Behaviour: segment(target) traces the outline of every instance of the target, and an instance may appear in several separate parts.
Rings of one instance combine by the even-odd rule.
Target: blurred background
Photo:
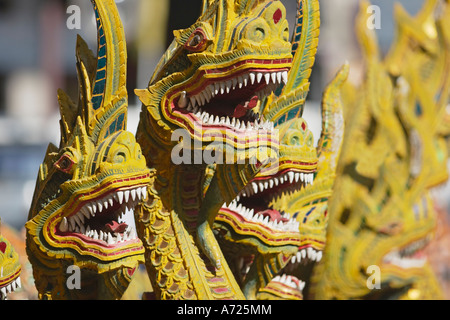
[[[0,205],[0,216],[3,222],[18,230],[22,229],[27,217],[39,166],[49,143],[59,144],[59,115],[56,93],[58,88],[62,88],[73,97],[77,97],[77,78],[75,64],[75,46],[78,33],[88,42],[91,49],[96,50],[96,27],[91,2],[86,0],[0,0]],[[199,15],[202,0],[116,0],[125,29],[128,48],[129,131],[135,133],[140,106],[133,92],[134,88],[145,88],[159,59],[173,38],[172,30],[185,28],[191,25]],[[359,0],[320,0],[322,21],[319,49],[311,80],[312,85],[308,100],[305,116],[318,139],[320,132],[320,102],[323,90],[340,66],[348,59],[351,66],[350,81],[358,82],[362,74],[361,56],[354,32],[354,25]],[[388,50],[394,34],[393,9],[394,0],[375,0],[371,2],[381,8],[381,29],[377,30],[380,46],[384,53]],[[444,212],[450,212],[450,190],[445,185],[437,195]],[[397,0],[413,15],[423,6],[423,0]],[[296,9],[296,0],[283,0],[292,26]],[[79,8],[80,28],[72,29],[69,21],[77,13],[72,6]],[[439,253],[449,259],[450,238],[446,239],[448,245]],[[450,279],[448,264],[442,270],[444,278]],[[443,218],[443,226],[448,226],[449,217],[447,213]]]

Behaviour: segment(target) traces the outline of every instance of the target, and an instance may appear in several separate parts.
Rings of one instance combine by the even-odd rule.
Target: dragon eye
[[[70,174],[75,163],[67,154],[64,154],[55,164],[54,166],[61,171],[65,172]]]
[[[207,38],[204,31],[200,28],[197,28],[191,35],[185,45],[186,49],[192,52],[200,52],[205,50],[208,42]]]

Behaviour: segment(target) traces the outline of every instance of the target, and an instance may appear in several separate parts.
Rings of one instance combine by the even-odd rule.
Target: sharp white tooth
[[[279,182],[278,178],[275,177],[273,180],[274,180],[276,186],[280,185],[279,184]]]
[[[137,188],[136,191],[136,195],[139,201],[140,200],[141,200],[142,195],[142,191],[140,190],[143,188]]]
[[[270,83],[270,79],[271,75],[269,73],[265,73],[264,77],[265,77],[266,84],[269,85]]]
[[[244,81],[243,77],[239,75],[237,79],[238,81],[238,85],[240,90],[244,85]]]
[[[257,184],[253,182],[252,184],[253,190],[255,194],[258,193],[258,188]]]
[[[109,234],[108,232],[107,237],[107,241],[108,245],[112,245],[116,243],[115,242],[110,232]]]
[[[243,77],[244,86],[247,86],[248,84],[249,79],[249,75],[245,74]]]
[[[282,78],[282,72],[278,72],[276,76],[277,76],[277,82],[281,84]]]
[[[12,292],[12,288],[11,284],[8,284],[6,288],[7,293],[11,293]]]
[[[142,190],[142,200],[146,200],[147,196],[147,187],[144,187],[140,190]]]
[[[111,196],[108,200],[110,206],[112,207],[114,205],[114,201],[112,197]]]
[[[286,85],[288,81],[288,72],[286,71],[285,70],[282,74],[282,80]]]
[[[181,94],[180,98],[178,102],[178,107],[182,109],[186,108],[188,105],[189,100],[188,102],[188,100],[186,91],[183,91]]]
[[[254,209],[251,209],[248,214],[248,219],[252,219],[252,218],[254,214]]]
[[[208,92],[209,99],[211,99],[215,96],[215,92],[214,87],[213,85],[209,85],[207,88],[207,92]]]
[[[122,204],[123,202],[124,197],[124,193],[123,191],[119,191],[117,192],[118,200],[119,204]]]
[[[87,226],[86,231],[85,229],[85,233],[88,237],[91,232],[90,226]]]
[[[130,191],[132,200],[135,201],[136,197],[136,191],[137,190],[133,189]]]
[[[89,212],[91,216],[95,216],[93,208],[93,206],[89,204],[90,205],[87,205],[88,212]]]
[[[79,225],[77,226],[82,226],[84,223],[84,215],[83,215],[79,213],[78,214],[74,216],[74,218],[76,222]]]
[[[226,85],[225,82],[220,82],[220,93],[223,94],[224,94],[226,89]]]
[[[232,89],[235,90],[237,86],[238,82],[238,80],[236,77],[232,79]]]
[[[299,173],[295,173],[295,182],[298,183],[300,179],[300,174]]]
[[[306,249],[302,249],[301,252],[302,258],[305,258],[307,254]]]
[[[108,209],[109,205],[108,201],[106,200],[104,200],[103,205],[104,209]]]
[[[274,181],[275,180],[271,179],[269,181],[269,188],[271,188],[272,189],[274,185]]]
[[[323,256],[322,250],[321,252],[320,250],[317,254],[316,261],[319,262],[320,262]]]
[[[263,221],[264,224],[268,224],[269,220],[269,216],[266,216],[264,220]]]
[[[271,78],[273,83],[276,84],[277,82],[277,73],[273,72],[275,73],[271,73]]]
[[[69,231],[71,231],[71,232],[75,230],[76,224],[75,219],[73,217],[69,217],[71,218],[68,218],[69,226]]]
[[[258,73],[257,76],[257,80],[256,78],[257,83],[260,83],[263,77],[263,74],[262,73]]]
[[[124,193],[124,199],[126,203],[128,203],[130,194],[130,190],[126,190]]]
[[[207,99],[204,92],[201,92],[199,95],[199,97],[201,104],[200,106],[204,106],[206,103]]]
[[[123,235],[123,237],[122,241],[124,242],[128,241],[128,236],[126,231]]]
[[[283,184],[284,182],[284,177],[280,177],[280,184]]]
[[[83,207],[81,211],[81,212],[85,218],[90,219],[91,214],[90,213],[89,209],[87,207]]]
[[[313,248],[309,247],[307,249],[307,255],[310,260],[312,256],[312,249]]]
[[[6,288],[7,287],[4,287],[0,289],[0,293],[1,292],[3,297],[5,297],[7,295]]]
[[[100,200],[99,202],[98,200],[97,204],[97,208],[99,213],[101,213],[103,210],[103,205]]]
[[[296,260],[296,256],[294,255],[291,259],[291,263],[294,264],[295,264]]]
[[[286,274],[283,274],[281,277],[280,281],[284,283],[285,283],[287,277]]]
[[[302,257],[300,252],[297,252],[296,257],[297,257],[297,261],[300,262],[301,262]]]
[[[314,261],[315,261],[317,256],[317,252],[314,250],[312,250],[311,253],[311,260]]]
[[[195,97],[190,97],[190,103],[191,107],[195,107],[196,105],[196,101]]]
[[[226,83],[226,92],[229,93],[231,91],[232,87],[233,83],[232,85],[232,80],[227,80]]]
[[[305,285],[306,283],[302,281],[301,283],[300,281],[300,288],[302,291],[305,287]]]
[[[254,73],[250,73],[249,76],[251,85],[252,83],[252,86],[255,82],[256,76]]]
[[[17,287],[20,288],[21,288],[22,284],[21,286],[21,280],[19,276],[16,280]]]
[[[121,235],[119,234],[117,234],[116,241],[114,242],[119,243],[123,241]]]
[[[66,217],[63,217],[63,218],[60,224],[59,228],[61,232],[67,232],[68,230],[68,222]]]
[[[290,171],[288,173],[290,183],[292,184],[294,182],[295,176],[294,172]]]
[[[259,184],[260,192],[263,192],[264,190],[264,184],[260,182]]]
[[[94,240],[98,240],[99,239],[99,235],[96,230],[94,230],[93,237]]]
[[[217,96],[220,92],[220,85],[217,81],[214,85],[214,94]]]

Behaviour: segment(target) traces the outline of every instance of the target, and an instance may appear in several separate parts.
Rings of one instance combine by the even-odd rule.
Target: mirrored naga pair
[[[396,10],[397,36],[386,58],[381,56],[374,31],[367,28],[369,2],[362,1],[356,28],[366,64],[363,82],[354,86],[346,80],[351,66],[345,63],[323,93],[321,135],[317,145],[303,116],[319,39],[320,19],[319,0],[298,0],[297,16],[291,33],[282,1],[259,0],[204,0],[201,15],[190,28],[174,31],[174,41],[160,60],[147,88],[134,91],[143,104],[136,135],[127,131],[126,44],[121,21],[114,0],[92,0],[98,28],[98,52],[94,54],[80,36],[76,44],[76,61],[79,83],[79,97],[74,101],[61,90],[58,95],[61,114],[59,146],[50,144],[40,168],[26,229],[26,250],[40,299],[121,299],[140,265],[144,265],[152,287],[151,299],[288,299],[438,299],[444,297],[423,251],[433,237],[436,222],[435,206],[429,190],[446,181],[450,129],[449,102],[450,76],[450,5],[448,1],[428,0],[417,17],[410,17],[399,5]],[[0,238],[0,286],[3,298],[20,284],[18,258],[7,241]],[[181,144],[187,158],[206,153],[218,161],[174,162],[172,157]],[[75,291],[67,286],[69,266],[79,267],[82,285]],[[375,265],[380,271],[378,286],[368,286],[368,270]],[[174,139],[174,132],[185,132],[184,138]]]

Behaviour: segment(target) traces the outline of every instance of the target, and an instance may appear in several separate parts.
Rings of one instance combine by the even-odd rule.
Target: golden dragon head
[[[126,66],[126,51],[123,31],[116,7],[112,0],[92,1],[95,11],[98,29],[98,57],[94,56],[80,36],[77,42],[77,67],[81,92],[77,105],[62,91],[58,93],[61,115],[61,140],[58,148],[51,143],[39,171],[35,191],[26,226],[27,234],[27,252],[33,265],[37,286],[41,296],[48,294],[53,298],[66,298],[71,295],[65,286],[66,268],[72,264],[94,275],[111,272],[123,274],[127,281],[138,263],[143,261],[144,246],[136,234],[133,210],[139,201],[146,197],[148,184],[151,180],[151,175],[140,147],[132,134],[126,131],[127,113]],[[88,288],[81,288],[82,292],[100,299]],[[111,296],[120,296],[122,288]]]
[[[261,115],[259,108],[268,95],[286,82],[292,62],[291,44],[289,40],[289,30],[285,9],[280,1],[220,0],[216,1],[204,1],[204,9],[201,16],[190,28],[174,31],[175,39],[156,69],[147,89],[135,91],[144,105],[141,122],[146,127],[141,129],[163,148],[173,148],[172,135],[175,130],[181,129],[189,133],[191,140],[201,143],[191,147],[196,150],[202,150],[213,141],[224,144],[223,153],[230,154],[233,149],[236,162],[241,157],[235,155],[237,149],[241,153],[267,145],[271,149],[273,124]],[[138,129],[138,140],[143,146],[145,154],[146,143]],[[151,154],[148,161],[152,160]]]

